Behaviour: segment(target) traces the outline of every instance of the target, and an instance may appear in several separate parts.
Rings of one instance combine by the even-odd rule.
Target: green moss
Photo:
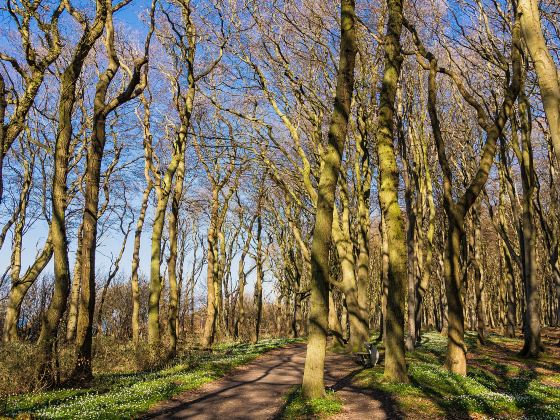
[[[266,351],[294,341],[290,340],[274,339],[276,340],[264,340],[255,345],[241,344],[218,345],[213,353],[194,352],[179,359],[173,364],[158,370],[147,372],[98,375],[90,389],[67,389],[25,394],[6,398],[0,406],[0,415],[15,416],[25,413],[38,418],[63,419],[128,419],[137,414],[146,411],[155,403],[167,399],[180,392],[191,390],[220,377],[240,365],[248,362]]]
[[[343,405],[341,400],[337,398],[336,394],[332,391],[328,391],[326,397],[307,401],[302,398],[300,387],[295,387],[293,391],[287,396],[287,402],[283,410],[282,418],[287,419],[320,418],[331,416],[338,413],[342,410]]]

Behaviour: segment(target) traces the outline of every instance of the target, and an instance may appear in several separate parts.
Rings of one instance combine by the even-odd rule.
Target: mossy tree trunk
[[[324,396],[324,364],[328,323],[329,254],[332,230],[335,194],[346,138],[351,109],[351,102],[354,85],[354,72],[356,52],[355,5],[353,0],[341,0],[341,29],[340,54],[333,113],[329,127],[328,144],[322,159],[323,164],[319,179],[316,214],[311,251],[312,272],[309,320],[309,334],[302,386],[302,394],[305,399],[314,399]]]
[[[385,48],[385,59],[383,77],[379,99],[379,110],[377,136],[377,150],[379,162],[380,189],[379,196],[387,238],[388,254],[388,285],[386,306],[384,339],[386,350],[384,375],[387,379],[402,382],[408,382],[405,360],[404,337],[404,325],[405,291],[407,275],[407,252],[405,237],[403,216],[398,200],[399,173],[394,145],[395,134],[394,123],[396,93],[403,60],[400,42],[403,14],[403,0],[387,0],[388,16],[386,31],[384,38]]]
[[[148,60],[149,41],[153,30],[153,6],[152,10],[152,29],[149,33],[143,57],[136,60],[128,83],[123,90],[113,98],[108,97],[108,91],[120,67],[115,47],[112,5],[108,2],[105,23],[106,34],[105,41],[108,57],[108,65],[106,70],[102,72],[97,83],[94,100],[93,121],[93,128],[92,135],[87,147],[85,182],[85,199],[82,225],[81,276],[81,297],[79,301],[76,341],[78,347],[76,364],[71,377],[75,380],[89,380],[93,379],[92,366],[92,355],[94,315],[96,299],[96,283],[97,222],[100,215],[99,200],[99,193],[101,181],[101,167],[106,141],[106,124],[108,115],[116,109],[140,94],[146,85],[146,77],[142,77],[142,69]],[[117,271],[126,242],[124,244],[114,267]],[[109,274],[106,285],[107,289],[110,282],[117,272]],[[129,235],[126,231],[125,241]],[[116,151],[117,159],[120,152]]]
[[[177,343],[178,338],[177,325],[179,310],[179,294],[177,274],[180,269],[178,269],[178,227],[180,204],[183,193],[184,176],[185,168],[185,162],[184,157],[179,164],[176,175],[175,185],[172,200],[171,209],[168,220],[169,232],[169,246],[168,269],[169,293],[168,321],[167,324],[169,337],[170,341],[169,356],[174,357],[176,353]]]
[[[69,152],[73,134],[72,125],[72,118],[73,110],[76,99],[76,89],[82,68],[88,55],[98,38],[102,35],[107,14],[107,1],[99,0],[96,3],[96,13],[94,21],[91,25],[84,25],[84,31],[73,52],[70,60],[61,77],[58,122],[58,126],[54,152],[54,172],[52,184],[52,220],[51,224],[54,259],[54,293],[50,304],[43,316],[39,341],[39,345],[42,355],[41,368],[45,382],[49,385],[55,384],[57,378],[52,363],[53,348],[57,337],[59,324],[65,310],[70,286],[70,272],[68,258],[68,244],[66,227],[67,183]]]

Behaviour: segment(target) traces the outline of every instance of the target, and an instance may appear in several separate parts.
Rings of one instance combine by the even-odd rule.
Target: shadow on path
[[[264,419],[281,418],[286,401],[286,397],[294,387],[301,384],[305,358],[306,344],[297,344],[285,348],[273,350],[221,379],[203,386],[200,390],[184,393],[157,406],[141,418],[146,419]],[[340,416],[345,419],[398,419],[402,417],[396,408],[395,402],[388,396],[375,391],[363,389],[352,385],[353,378],[364,368],[357,368],[353,357],[345,355],[330,354],[327,358],[325,369],[325,384],[337,393],[344,403],[344,409]]]

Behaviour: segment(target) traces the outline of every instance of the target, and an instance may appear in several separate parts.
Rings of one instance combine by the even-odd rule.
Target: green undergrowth
[[[477,346],[475,334],[468,333],[466,339],[469,350],[469,358],[468,373],[466,377],[450,373],[442,367],[445,355],[447,338],[437,333],[426,333],[423,337],[422,343],[417,350],[407,355],[410,384],[397,384],[385,381],[383,377],[383,366],[362,371],[355,380],[362,386],[374,389],[393,396],[398,404],[398,408],[410,418],[469,418],[481,416],[485,418],[507,418],[560,419],[560,379],[558,361],[553,355],[545,355],[537,360],[529,360],[518,357],[513,349],[521,349],[522,340],[506,339],[492,335],[487,346]]]
[[[301,387],[297,386],[290,392],[286,398],[286,404],[283,408],[281,418],[286,419],[298,419],[321,418],[329,417],[338,413],[342,410],[343,404],[333,391],[328,391],[325,397],[308,401],[304,400],[301,393]]]
[[[0,402],[0,417],[5,416],[11,417],[24,416],[35,418],[64,419],[128,419],[135,415],[146,411],[157,402],[168,399],[178,393],[194,389],[206,383],[221,377],[236,367],[241,365],[270,350],[297,341],[290,339],[268,339],[255,344],[223,344],[215,347],[213,352],[190,351],[160,369],[142,372],[98,374],[89,388],[74,388],[23,394],[3,398]]]

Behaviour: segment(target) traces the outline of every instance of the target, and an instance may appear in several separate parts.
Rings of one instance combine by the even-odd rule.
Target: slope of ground
[[[383,370],[382,366],[362,372],[355,378],[355,383],[359,386],[390,394],[394,399],[401,412],[406,413],[406,417],[413,419],[422,418],[447,418],[458,419],[481,418],[501,418],[560,419],[560,348],[558,344],[558,330],[547,329],[543,331],[546,353],[536,360],[522,358],[517,355],[523,345],[523,339],[509,339],[491,334],[486,346],[476,345],[476,334],[467,332],[468,358],[468,374],[466,378],[449,373],[442,368],[445,356],[447,338],[436,332],[423,335],[422,345],[414,352],[407,355],[411,383],[407,385],[385,383],[382,377]]]

